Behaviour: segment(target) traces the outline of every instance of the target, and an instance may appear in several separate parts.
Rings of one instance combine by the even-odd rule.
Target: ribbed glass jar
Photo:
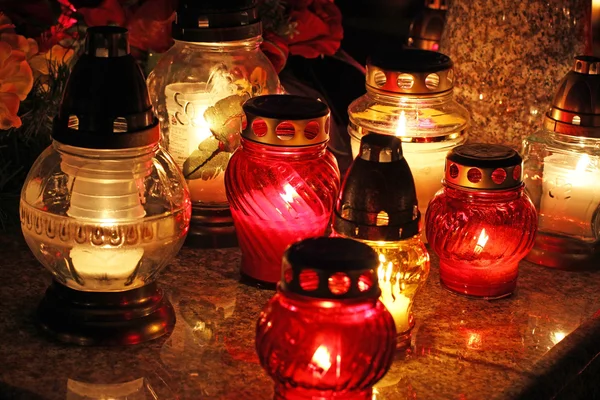
[[[449,290],[475,297],[496,298],[510,295],[516,287],[518,272],[518,264],[532,248],[537,224],[537,218],[533,204],[526,194],[522,183],[521,158],[514,150],[503,146],[478,144],[459,146],[448,155],[444,188],[438,192],[431,202],[426,216],[427,236],[432,250],[438,255],[440,262],[440,280]]]
[[[377,256],[368,246],[349,239],[337,238],[318,238],[305,240],[291,246],[284,257],[282,280],[275,295],[266,305],[259,318],[256,330],[256,347],[261,365],[275,382],[275,398],[284,400],[331,399],[372,400],[372,386],[384,376],[391,364],[394,352],[396,335],[393,318],[379,298],[376,272]]]
[[[280,278],[281,258],[286,248],[293,243],[304,238],[324,235],[329,222],[340,183],[340,174],[334,155],[327,150],[329,110],[325,104],[314,99],[284,95],[272,95],[253,98],[244,105],[248,119],[248,127],[243,131],[240,149],[234,153],[225,176],[228,197],[242,256],[241,272],[243,276],[262,283],[275,284]],[[315,109],[317,113],[311,113],[311,108]]]

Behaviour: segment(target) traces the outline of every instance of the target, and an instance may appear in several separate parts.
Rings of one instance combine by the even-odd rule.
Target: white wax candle
[[[131,276],[138,265],[144,253],[143,248],[121,248],[97,247],[90,245],[77,245],[70,252],[70,256],[76,273],[86,282],[86,288],[92,289],[99,287],[108,290],[113,289],[117,290],[124,289],[124,281]]]
[[[167,110],[169,115],[169,152],[179,167],[183,169],[184,163],[203,141],[213,136],[209,125],[204,117],[204,112],[211,106],[215,104],[220,97],[206,91],[206,85],[194,83],[175,83],[167,86],[165,90]],[[191,199],[193,202],[212,203],[227,203],[224,179],[224,171],[220,171],[209,179],[187,179]]]
[[[592,222],[595,213],[600,203],[600,171],[592,164],[593,160],[586,154],[579,156],[560,154],[552,154],[544,159],[542,194],[540,206],[539,231],[553,233],[575,237],[581,239],[594,239],[595,235],[592,231]]]

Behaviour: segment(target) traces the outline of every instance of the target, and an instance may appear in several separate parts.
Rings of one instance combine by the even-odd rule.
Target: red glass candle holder
[[[517,152],[505,146],[484,144],[468,144],[456,148],[447,155],[444,188],[431,200],[426,216],[427,238],[432,249],[440,258],[440,277],[442,284],[452,291],[476,297],[497,298],[509,295],[515,290],[518,273],[518,264],[532,248],[537,224],[537,219],[534,206],[524,191],[522,179],[522,158]]]
[[[242,254],[241,272],[243,277],[259,284],[275,285],[281,275],[281,258],[286,248],[291,244],[304,238],[323,235],[327,227],[340,184],[340,173],[334,156],[327,150],[329,115],[329,109],[324,103],[310,98],[295,96],[269,95],[250,99],[243,105],[248,123],[241,136],[241,147],[233,154],[226,172],[225,181],[228,198]]]
[[[283,261],[283,274],[276,294],[265,307],[258,320],[256,334],[256,347],[261,365],[275,382],[275,398],[288,400],[321,399],[370,400],[372,395],[372,386],[383,377],[390,367],[394,354],[396,333],[393,317],[379,299],[380,292],[376,270],[379,263],[377,255],[368,245],[350,239],[322,237],[304,240],[293,245],[286,251]]]

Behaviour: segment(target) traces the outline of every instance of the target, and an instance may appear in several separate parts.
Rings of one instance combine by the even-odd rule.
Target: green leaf
[[[208,180],[212,179],[217,175],[225,170],[230,157],[230,153],[224,152],[219,149],[219,141],[213,137],[209,137],[198,145],[198,150],[193,151],[183,164],[183,174],[187,180],[192,180],[199,179]]]

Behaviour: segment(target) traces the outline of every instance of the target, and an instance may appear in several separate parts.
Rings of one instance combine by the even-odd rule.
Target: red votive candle
[[[426,217],[427,238],[432,249],[440,258],[440,277],[442,284],[452,291],[471,296],[487,298],[497,298],[509,295],[515,290],[518,273],[518,264],[532,248],[537,224],[535,209],[525,192],[522,177],[522,158],[517,152],[506,146],[474,143],[456,147],[447,155],[443,187],[430,202]]]
[[[395,349],[396,333],[393,317],[379,299],[381,292],[378,284],[377,269],[379,262],[377,254],[367,245],[347,238],[313,238],[296,243],[287,250],[284,257],[282,278],[275,295],[268,303],[259,317],[256,332],[256,347],[261,365],[275,382],[275,399],[298,400],[317,399],[372,400],[372,386],[383,377],[390,367]]]
[[[340,174],[335,158],[327,149],[329,126],[329,109],[323,102],[310,98],[287,95],[268,95],[250,99],[243,106],[247,119],[246,128],[242,131],[240,148],[233,155],[226,170],[225,181],[227,194],[242,256],[241,272],[243,277],[254,283],[272,285],[278,282],[281,274],[281,259],[286,248],[293,243],[304,238],[323,235],[327,227],[340,184]]]

